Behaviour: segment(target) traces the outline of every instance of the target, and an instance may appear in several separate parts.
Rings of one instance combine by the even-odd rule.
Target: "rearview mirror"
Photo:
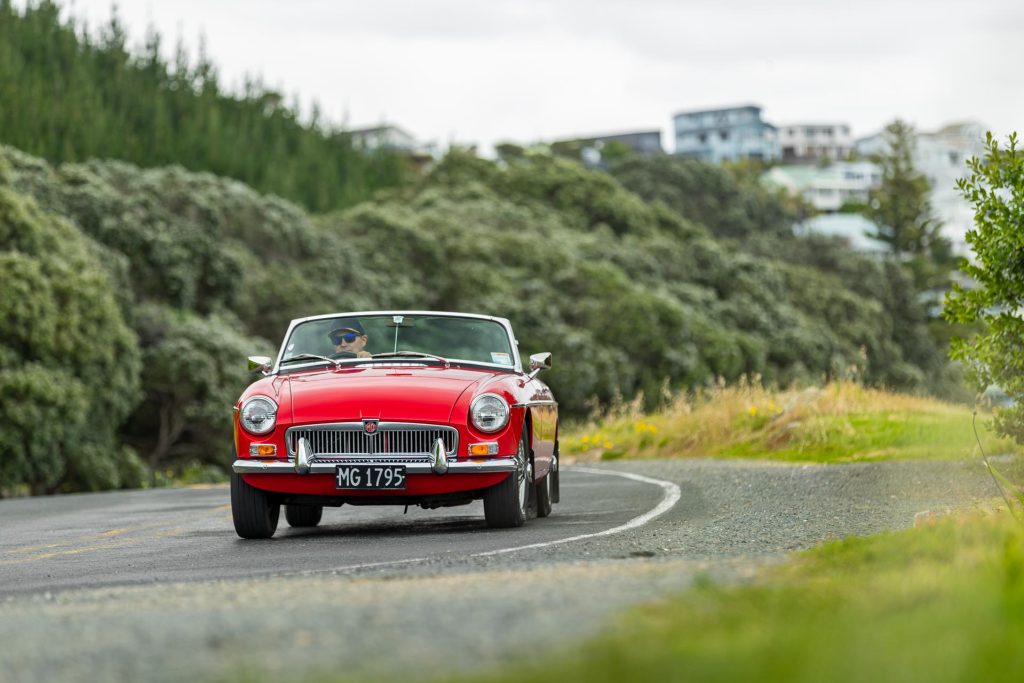
[[[529,376],[532,380],[541,370],[546,370],[551,368],[551,358],[552,356],[550,352],[544,352],[531,355],[529,361],[529,367],[531,371]]]
[[[253,372],[258,370],[265,375],[269,372],[273,364],[271,357],[259,356],[248,356],[248,371]]]

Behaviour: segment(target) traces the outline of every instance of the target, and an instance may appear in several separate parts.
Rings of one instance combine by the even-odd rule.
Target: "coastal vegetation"
[[[898,255],[880,259],[855,252],[839,240],[792,233],[801,205],[763,188],[748,172],[677,158],[622,157],[605,172],[541,150],[491,161],[455,148],[425,171],[390,173],[394,159],[350,147],[349,140],[303,118],[262,89],[235,95],[220,89],[212,63],[162,63],[156,34],[141,52],[131,52],[116,18],[94,33],[65,19],[51,2],[30,3],[21,10],[0,0],[0,257],[6,261],[0,318],[0,413],[6,419],[0,445],[9,454],[0,468],[0,495],[97,489],[160,481],[170,472],[214,472],[230,463],[232,400],[251,378],[244,369],[247,354],[272,353],[290,319],[330,311],[405,308],[485,312],[512,320],[524,354],[551,350],[555,367],[546,374],[568,422],[635,400],[643,411],[673,410],[673,398],[756,376],[771,387],[814,386],[853,379],[865,386],[969,401],[959,367],[947,359],[944,332],[917,295],[913,274]],[[66,89],[53,88],[63,72],[74,74]]]

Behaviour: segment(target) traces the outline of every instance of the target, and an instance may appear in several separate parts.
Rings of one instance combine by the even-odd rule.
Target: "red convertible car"
[[[519,527],[533,514],[545,518],[558,500],[558,409],[550,390],[536,375],[551,364],[550,352],[534,354],[525,370],[509,320],[489,316],[439,312],[389,311],[323,315],[291,321],[276,360],[266,357],[249,357],[250,368],[266,375],[247,388],[235,406],[235,455],[231,480],[231,503],[235,529],[242,538],[269,538],[276,532],[281,504],[292,527],[314,527],[320,522],[324,506],[393,504],[431,508],[466,504],[482,498],[487,525],[494,527]]]

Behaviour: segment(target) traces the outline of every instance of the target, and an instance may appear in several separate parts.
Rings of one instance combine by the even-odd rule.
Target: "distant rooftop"
[[[712,108],[696,109],[688,109],[677,112],[674,116],[690,114],[710,114],[730,111],[745,110],[760,111],[763,107],[753,104],[742,104],[734,106]]]
[[[348,134],[357,136],[377,134],[392,131],[397,132],[409,137],[413,137],[409,133],[397,125],[389,124],[379,124],[375,126],[351,129],[345,130]]]
[[[848,214],[836,213],[816,216],[805,221],[801,225],[799,231],[805,234],[816,234],[837,237],[845,241],[852,248],[863,253],[884,253],[888,251],[888,247],[884,242],[871,238],[869,234],[878,228],[868,219],[858,214]]]

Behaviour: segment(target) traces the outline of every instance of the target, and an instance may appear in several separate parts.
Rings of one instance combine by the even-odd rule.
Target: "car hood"
[[[388,421],[444,423],[450,421],[455,403],[465,391],[493,376],[493,372],[453,368],[399,368],[360,367],[335,369],[290,375],[292,424],[304,424],[378,419]]]

